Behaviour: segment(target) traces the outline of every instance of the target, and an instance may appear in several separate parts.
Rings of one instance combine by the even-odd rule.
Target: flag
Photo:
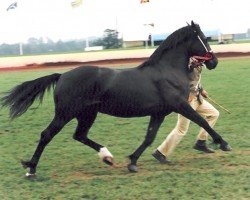
[[[12,9],[15,9],[17,6],[17,2],[15,2],[9,5],[9,6],[6,10],[8,11]]]
[[[144,3],[149,3],[149,0],[141,0],[140,4],[141,2],[141,4]]]
[[[71,6],[74,8],[80,6],[82,4],[82,0],[76,0],[72,2],[71,1]]]

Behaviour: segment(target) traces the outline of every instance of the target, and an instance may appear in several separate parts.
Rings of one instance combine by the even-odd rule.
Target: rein
[[[192,58],[193,58],[199,61],[199,62],[203,62],[211,60],[213,57],[212,53],[211,52],[207,52],[204,56],[192,56]]]
[[[190,57],[189,65],[188,66],[189,70],[191,70],[191,71],[195,68],[202,66],[204,63],[205,62],[210,60],[214,57],[213,56],[211,52],[207,52],[204,56],[194,56]]]

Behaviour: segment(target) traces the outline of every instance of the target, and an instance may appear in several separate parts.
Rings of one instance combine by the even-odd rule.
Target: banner
[[[73,8],[78,7],[82,4],[82,0],[76,0],[72,2],[71,1],[71,5]]]
[[[149,0],[141,0],[140,4],[141,2],[141,4],[144,3],[149,3]]]
[[[15,2],[9,5],[9,6],[6,10],[8,11],[12,9],[15,9],[17,6],[17,2]]]

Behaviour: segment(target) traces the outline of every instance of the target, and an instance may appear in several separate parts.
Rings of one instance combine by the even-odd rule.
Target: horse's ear
[[[189,27],[191,25],[187,22],[186,22]]]
[[[196,33],[197,32],[196,25],[193,21],[193,19],[191,22],[191,26],[194,32]]]
[[[192,25],[190,26],[195,27],[195,24],[192,19],[191,24]]]

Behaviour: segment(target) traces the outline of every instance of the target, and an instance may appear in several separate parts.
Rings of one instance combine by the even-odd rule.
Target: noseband
[[[193,69],[203,65],[206,61],[212,60],[214,56],[213,55],[212,51],[208,49],[204,43],[201,38],[198,34],[196,30],[193,29],[193,31],[196,35],[199,41],[200,41],[206,52],[204,56],[198,56],[194,55],[191,57],[190,58],[188,66],[189,70],[192,71]],[[187,22],[188,26],[190,26],[189,23],[188,24]],[[193,21],[192,22],[193,24]]]
[[[203,56],[195,56],[195,55],[190,58],[192,59],[193,57],[193,60],[196,60],[196,65],[198,66],[202,66],[204,63],[205,62],[213,59],[213,56],[212,51],[209,51],[206,46],[198,34],[197,37],[205,49],[206,50],[206,54]],[[196,34],[196,31],[195,32]]]
[[[188,67],[190,71],[193,71],[193,69],[198,67],[203,66],[204,62],[212,59],[213,57],[212,53],[208,52],[204,55],[206,56],[194,56],[190,57],[190,58],[189,62]]]
[[[192,56],[192,58],[194,58],[200,62],[203,62],[208,61],[212,59],[213,59],[213,57],[212,52],[208,52],[203,56]]]

